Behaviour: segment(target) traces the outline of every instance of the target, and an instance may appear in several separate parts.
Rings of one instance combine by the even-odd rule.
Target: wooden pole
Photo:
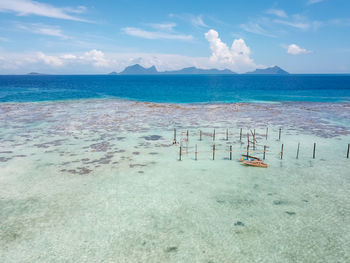
[[[280,157],[282,160],[283,156],[283,149],[284,145],[282,143],[281,150]]]
[[[174,135],[173,144],[176,144],[176,128],[174,128]]]
[[[249,139],[249,133],[247,133],[247,144],[249,148],[249,142],[250,144]]]
[[[213,141],[215,141],[215,130],[214,128],[213,135]]]
[[[197,160],[197,143],[195,146],[195,160]]]
[[[200,142],[202,139],[202,131],[200,129]]]
[[[279,141],[281,138],[281,128],[279,128]]]
[[[296,159],[298,159],[300,146],[300,142],[298,143],[297,152]]]
[[[242,141],[242,128],[240,128],[240,141]]]
[[[230,145],[230,160],[232,160],[232,145]]]
[[[350,144],[348,144],[347,153],[347,158],[349,158]]]
[[[314,143],[313,152],[313,159],[315,159],[315,153],[316,147],[316,143]]]
[[[255,134],[255,130],[254,128],[253,139],[253,150],[255,150],[256,144],[255,136],[256,132]]]
[[[228,140],[228,129],[226,129],[226,140]]]
[[[179,161],[181,161],[182,153],[182,146],[180,146],[179,151]]]
[[[249,145],[247,145],[247,158],[249,155]]]
[[[268,137],[268,126],[266,129],[266,141]]]
[[[213,144],[213,160],[215,160],[215,144]]]
[[[188,143],[189,135],[189,131],[187,129],[186,133],[186,137]]]
[[[264,147],[263,158],[263,160],[265,160],[266,148],[266,144]]]

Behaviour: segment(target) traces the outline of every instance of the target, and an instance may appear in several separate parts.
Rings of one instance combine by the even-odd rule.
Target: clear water
[[[14,100],[28,100],[32,93],[18,93],[5,98],[12,103],[0,103],[0,257],[2,262],[248,262],[350,262],[350,159],[346,159],[347,145],[350,141],[350,102],[307,102],[208,104],[182,104],[152,103],[115,99],[87,99],[58,101],[15,103]],[[258,144],[254,154],[261,158],[264,144],[269,147],[266,158],[269,168],[263,169],[242,166],[237,160],[246,148],[246,133],[256,128]],[[177,128],[177,141],[183,145],[183,160],[179,162],[179,145],[172,145],[173,128]],[[217,149],[214,162],[211,149],[214,142]],[[316,142],[316,159],[312,158],[313,142]],[[198,161],[194,160],[194,146],[198,146]],[[229,145],[233,146],[233,160],[229,160]],[[298,141],[300,145],[299,159],[295,159]],[[285,145],[283,159],[280,159],[281,144]],[[278,140],[278,128],[282,128],[282,140]],[[243,127],[243,139],[239,140],[239,129]],[[203,140],[199,142],[199,130],[203,130]],[[184,140],[189,129],[189,142]],[[215,127],[216,139],[211,138]],[[226,141],[226,128],[230,134]],[[264,137],[268,126],[268,138]],[[44,95],[38,92],[37,97]]]
[[[220,75],[214,75],[150,76],[115,76],[109,75],[87,76],[34,76],[0,76],[0,102],[23,102],[53,100],[62,100],[94,98],[120,98],[141,101],[176,103],[187,103],[252,102],[308,101],[313,102],[339,102],[350,101],[350,75],[296,75],[282,76]]]

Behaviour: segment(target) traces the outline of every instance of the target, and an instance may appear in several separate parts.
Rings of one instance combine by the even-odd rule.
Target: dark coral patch
[[[143,167],[147,165],[144,164],[130,164],[129,166],[130,168],[139,167]]]
[[[236,226],[245,226],[245,224],[244,223],[240,221],[237,221],[233,224]]]
[[[156,135],[151,135],[147,136],[140,137],[143,138],[148,141],[156,141],[162,138],[162,136]]]
[[[174,246],[170,247],[167,247],[165,250],[165,252],[169,253],[172,252],[177,252],[178,251],[178,247]]]
[[[296,213],[291,211],[285,211],[285,213],[291,216],[294,215],[296,215]]]

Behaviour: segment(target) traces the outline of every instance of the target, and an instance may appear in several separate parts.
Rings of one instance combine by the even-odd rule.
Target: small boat
[[[260,158],[249,155],[241,155],[244,157],[241,157],[240,161],[246,160],[247,162],[247,160],[251,161],[255,160],[258,161],[262,161]]]
[[[256,157],[248,155],[241,155],[244,157],[241,157],[240,161],[245,165],[256,167],[268,168],[268,164],[266,164],[260,159]]]

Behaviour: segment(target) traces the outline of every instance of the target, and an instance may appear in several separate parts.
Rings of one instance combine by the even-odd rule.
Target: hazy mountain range
[[[150,67],[146,68],[138,64],[126,67],[121,73],[113,72],[109,73],[109,75],[157,75],[161,74],[172,75],[187,75],[216,74],[223,74],[227,75],[229,74],[233,75],[238,73],[236,73],[228,69],[221,70],[217,69],[201,69],[194,67],[190,67],[172,71],[165,71],[159,72],[155,66]],[[263,69],[256,69],[256,71],[244,73],[246,74],[267,75],[285,75],[290,74],[284,70],[277,66],[273,66],[275,67],[271,67]]]
[[[223,69],[223,70],[212,68],[214,69],[202,69],[194,67],[189,67],[178,70],[168,71],[158,71],[155,66],[153,66],[146,68],[138,64],[137,64],[126,67],[123,71],[119,72],[121,73],[112,72],[107,75],[236,75],[238,74],[228,69]],[[263,69],[257,69],[254,71],[245,73],[243,74],[266,75],[287,75],[290,73],[277,66],[273,66],[275,67],[271,67]],[[33,72],[31,72],[26,75],[46,75],[48,74]]]

